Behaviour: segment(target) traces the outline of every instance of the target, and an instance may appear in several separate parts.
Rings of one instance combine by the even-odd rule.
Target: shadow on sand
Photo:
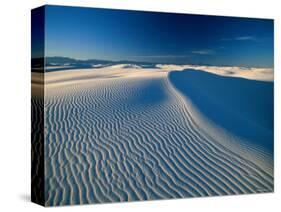
[[[273,82],[265,82],[234,77],[225,77],[203,71],[189,69],[182,71],[174,71],[169,73],[169,79],[175,88],[177,89],[196,106],[198,110],[208,118],[219,126],[242,138],[246,139],[250,142],[262,147],[271,153],[273,152],[273,86]]]

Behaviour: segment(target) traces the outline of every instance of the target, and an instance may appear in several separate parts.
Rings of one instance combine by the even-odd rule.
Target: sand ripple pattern
[[[171,85],[165,73],[156,77],[142,77],[98,79],[85,83],[78,82],[60,86],[46,87],[45,106],[45,193],[46,205],[52,206],[56,205],[98,203],[161,199],[254,193],[273,191],[273,173],[262,168],[258,161],[254,162],[242,156],[234,149],[223,145],[199,126],[192,115],[190,106]]]

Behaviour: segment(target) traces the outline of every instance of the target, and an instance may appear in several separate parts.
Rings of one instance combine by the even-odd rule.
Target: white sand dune
[[[199,70],[219,75],[224,76],[243,78],[247,79],[263,81],[273,81],[274,79],[274,72],[272,68],[251,68],[247,67],[227,66],[210,66],[190,65],[170,65],[160,64],[156,66],[158,67],[167,70],[181,70],[190,69]]]
[[[59,69],[64,69],[69,68],[70,69],[75,67],[76,66],[66,65],[51,65],[53,66],[48,66],[44,69],[50,71],[50,70]]]
[[[32,153],[31,157],[32,161],[32,165],[31,172],[32,172],[31,185],[32,192],[31,193],[31,199],[39,203],[44,204],[44,193],[42,192],[44,185],[44,181],[41,179],[44,179],[44,120],[44,97],[43,99],[44,93],[44,74],[36,73],[32,73],[32,86],[31,113],[32,117],[31,118],[31,143]]]
[[[211,120],[213,124],[221,126],[233,134],[246,140],[251,141],[253,145],[260,146],[263,150],[267,149],[271,154],[273,150],[273,144],[268,142],[273,140],[273,82],[264,82],[253,80],[249,80],[242,78],[225,77],[201,71],[186,69],[188,70],[182,71],[170,72],[169,78],[173,85],[188,99],[192,101],[196,108]]]
[[[230,130],[216,124],[201,112],[194,99],[179,86],[182,82],[173,77],[168,73],[175,67],[164,67],[153,69],[129,66],[114,67],[94,69],[61,71],[45,73],[45,191],[46,205],[51,206],[55,205],[144,200],[235,194],[269,192],[273,191],[273,167],[272,156],[263,145],[259,146],[255,145],[255,141],[250,141],[235,134]],[[225,104],[222,98],[219,104]],[[186,69],[182,67],[176,70]]]

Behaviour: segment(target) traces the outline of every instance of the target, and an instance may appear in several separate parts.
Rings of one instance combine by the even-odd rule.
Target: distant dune
[[[264,72],[254,80],[254,74],[242,74],[240,79],[237,70],[232,73],[215,73],[209,70],[200,71],[192,70],[186,66],[172,66],[162,65],[144,68],[139,65],[116,65],[100,68],[64,70],[45,73],[45,181],[45,194],[47,205],[55,205],[112,202],[191,197],[268,192],[273,192],[273,160],[272,156],[273,142],[273,83],[269,75],[273,76],[273,71]]]

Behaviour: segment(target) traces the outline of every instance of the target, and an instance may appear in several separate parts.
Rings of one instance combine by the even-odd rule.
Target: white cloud
[[[236,37],[235,40],[243,41],[252,40],[252,41],[256,39],[255,38],[251,36],[242,36],[240,37]]]
[[[223,38],[220,40],[225,41],[256,41],[256,38],[252,36],[237,36],[239,37],[227,38]]]
[[[135,55],[137,56],[132,56],[130,57],[139,58],[183,58],[190,57],[190,55]]]
[[[205,55],[211,55],[215,53],[215,51],[210,49],[203,49],[201,50],[197,50],[191,51],[192,54]]]

